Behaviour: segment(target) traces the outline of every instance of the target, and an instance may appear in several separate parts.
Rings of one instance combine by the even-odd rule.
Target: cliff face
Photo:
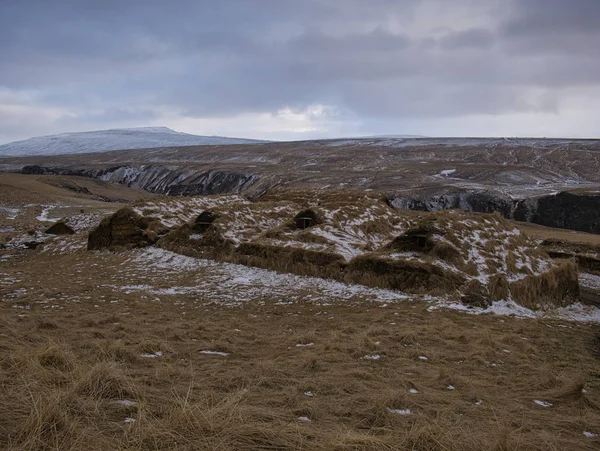
[[[39,174],[72,175],[98,178],[104,181],[122,184],[132,188],[145,190],[154,193],[178,196],[209,195],[217,194],[240,193],[250,188],[258,179],[257,175],[224,170],[213,170],[201,172],[191,169],[186,169],[175,166],[152,165],[150,166],[121,166],[98,170],[86,170],[55,167],[25,166],[21,172],[25,174]]]
[[[423,211],[436,211],[452,209],[487,213],[497,211],[507,218],[553,227],[569,229],[591,233],[600,233],[600,194],[579,194],[564,192],[552,195],[516,200],[499,193],[491,191],[462,191],[425,197],[399,196],[391,197],[390,201],[393,207]]]
[[[108,170],[99,176],[100,180],[121,183],[133,188],[142,189],[152,192],[170,195],[201,195],[216,194],[239,193],[258,179],[257,175],[221,170],[216,170],[199,173],[193,170],[176,167],[158,166],[138,167],[125,166]]]
[[[433,212],[451,209],[486,213],[499,212],[506,218],[535,223],[546,226],[570,229],[591,233],[600,233],[600,193],[590,192],[585,193],[561,192],[556,194],[518,199],[513,199],[499,191],[489,190],[462,190],[456,189],[439,194],[424,195],[390,195],[390,203],[394,208]],[[101,169],[79,169],[67,167],[45,167],[31,165],[23,167],[21,172],[25,174],[41,174],[72,175],[98,178],[104,181],[123,184],[129,187],[156,193],[177,196],[211,195],[218,194],[244,194],[255,199],[283,180],[280,176],[264,176],[222,169],[202,170],[174,165],[117,166]]]
[[[514,219],[531,222],[547,226],[570,229],[592,233],[600,233],[600,195],[596,194],[578,194],[567,192],[562,192],[552,196],[546,196],[536,199],[535,203],[524,201],[519,204],[514,214]]]
[[[390,200],[392,205],[396,208],[431,212],[444,210],[455,209],[477,212],[490,213],[498,211],[506,218],[512,218],[516,207],[515,202],[507,196],[491,191],[463,191],[459,192],[447,193],[427,197],[413,196],[392,196]]]

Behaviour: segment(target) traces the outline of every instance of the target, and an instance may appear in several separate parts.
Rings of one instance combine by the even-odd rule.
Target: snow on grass
[[[420,392],[416,389],[414,388],[410,388],[412,389],[409,389],[409,393],[413,394],[417,394]]]
[[[583,434],[586,437],[590,439],[594,439],[599,437],[598,434],[587,431],[584,431]]]
[[[362,357],[362,359],[367,360],[379,360],[383,357],[381,355],[377,354],[372,354],[370,355],[366,355]]]
[[[155,358],[160,357],[163,355],[162,351],[157,351],[153,353],[144,353],[140,355],[140,357],[145,358]]]
[[[54,236],[43,233],[39,231],[36,231],[32,234],[28,234],[30,233],[15,236],[5,244],[4,243],[5,249],[29,249],[28,244],[35,243],[41,244],[54,237]]]
[[[66,236],[56,237],[48,240],[42,248],[40,253],[61,254],[67,254],[85,250],[87,247],[87,237],[79,235],[81,236]]]
[[[596,290],[600,291],[600,275],[591,274],[587,273],[579,273],[579,283],[581,287],[596,291]]]
[[[9,275],[10,274],[4,273],[0,273],[0,285],[12,285],[17,283],[22,282],[22,279],[18,279]]]
[[[311,391],[305,391],[304,394],[304,396],[311,397],[315,396],[314,395]]]
[[[5,215],[7,220],[13,220],[21,213],[21,209],[16,207],[12,207],[0,206],[0,214],[1,214]]]
[[[103,212],[83,213],[77,214],[70,216],[66,219],[66,224],[70,227],[75,231],[86,231],[91,229],[97,226],[101,221],[104,216],[113,212],[112,210],[108,210]]]
[[[311,229],[311,233],[324,238],[331,242],[335,250],[334,252],[343,256],[346,261],[349,261],[353,258],[365,252],[358,248],[364,243],[364,240],[353,239],[346,233],[340,233],[340,231],[330,226],[324,226],[322,227],[315,227]]]
[[[426,310],[433,311],[440,309],[448,309],[455,310],[474,315],[487,314],[495,314],[501,316],[512,316],[522,318],[555,319],[582,322],[587,322],[600,323],[600,309],[594,306],[577,303],[568,306],[545,311],[539,310],[532,310],[518,304],[512,300],[500,301],[494,302],[490,307],[486,308],[469,307],[459,302],[455,302],[441,299],[429,299],[434,303]]]
[[[456,173],[456,169],[446,169],[448,170],[444,170],[440,171],[439,175],[442,176],[446,177],[455,173]]]
[[[552,407],[553,405],[552,403],[539,400],[534,400],[534,403],[542,407]]]
[[[298,420],[302,422],[311,422],[310,418],[306,416],[301,416],[297,418],[299,419]]]
[[[60,217],[56,218],[52,218],[48,217],[50,210],[55,209],[61,207],[57,205],[42,205],[42,210],[39,216],[36,217],[37,220],[43,222],[55,222],[61,219]]]
[[[136,419],[134,418],[128,417],[124,419],[124,423],[135,423]]]
[[[265,230],[270,230],[280,226],[291,219],[296,214],[299,207],[294,204],[288,203],[284,203],[277,205],[245,202],[247,203],[235,205],[235,208],[223,208],[217,211],[222,218],[216,222],[216,226],[220,229],[223,237],[237,243],[244,241],[251,241],[258,238],[263,234]]]
[[[372,288],[360,285],[351,285],[331,280],[283,273],[240,265],[188,257],[158,248],[147,248],[132,252],[123,264],[123,275],[127,278],[127,271],[132,271],[137,275],[146,273],[163,280],[171,280],[173,276],[180,276],[184,273],[197,280],[197,284],[186,282],[190,285],[168,288],[155,288],[149,285],[138,286],[125,284],[120,287],[112,285],[116,289],[128,292],[141,291],[151,291],[157,294],[193,294],[211,299],[212,302],[235,305],[255,299],[262,299],[267,292],[271,297],[279,297],[287,302],[306,300],[316,302],[342,301],[343,302],[365,300],[386,303],[396,302],[412,299],[407,295],[397,291]]]
[[[402,415],[405,416],[413,414],[411,413],[413,412],[409,409],[397,409],[387,408],[387,411],[392,414]]]
[[[133,210],[140,215],[145,216],[158,218],[165,226],[171,228],[181,225],[190,221],[204,211],[227,205],[245,205],[251,203],[239,195],[224,195],[222,196],[209,196],[193,197],[181,199],[169,199],[145,202],[134,207]]]
[[[229,355],[229,353],[221,351],[209,350],[202,350],[198,353],[208,355],[227,356]]]
[[[294,346],[298,347],[310,347],[314,346],[314,343],[310,342],[312,343],[299,343]]]
[[[426,361],[429,359],[425,356],[418,356],[419,360]]]
[[[127,399],[124,399],[120,400],[116,400],[115,402],[120,405],[128,407],[135,406],[137,403],[134,401],[132,401]]]
[[[187,295],[192,303],[211,304],[221,304],[227,306],[236,306],[249,301],[264,299],[265,293],[274,298],[286,303],[305,302],[319,303],[365,301],[391,303],[419,299],[401,292],[347,284],[331,280],[283,273],[240,265],[188,257],[158,248],[147,248],[127,253],[128,259],[122,263],[122,271],[123,281],[141,277],[147,283],[136,285],[126,283],[105,286],[127,293],[142,292],[159,296]],[[557,319],[586,322],[600,322],[600,308],[576,304],[547,311],[532,311],[510,300],[494,302],[490,307],[484,309],[468,307],[459,302],[431,296],[423,296],[423,301],[431,303],[427,310],[451,309],[470,314],[491,314],[529,318]],[[174,285],[169,288],[153,285],[155,280],[172,280]],[[179,278],[186,281],[184,285],[174,282]]]
[[[411,223],[409,219],[392,210],[388,206],[366,198],[350,204],[320,205],[314,209],[323,222],[303,231],[287,226],[302,206],[293,202],[283,202],[277,205],[269,202],[253,203],[234,195],[145,202],[135,207],[136,212],[146,216],[157,217],[166,225],[170,227],[190,221],[199,213],[210,210],[218,214],[214,226],[223,237],[236,244],[244,242],[254,242],[258,244],[327,252],[339,255],[348,262],[360,255],[371,252],[380,252],[383,246],[405,231]],[[457,217],[439,221],[443,228],[451,229],[453,238],[449,239],[442,233],[435,233],[434,240],[453,247],[465,257],[468,269],[451,264],[439,258],[424,256],[421,252],[377,254],[378,258],[386,258],[398,260],[423,261],[463,276],[468,280],[477,280],[485,286],[489,285],[490,278],[497,274],[505,274],[509,282],[518,281],[532,274],[538,274],[551,268],[553,264],[531,253],[531,247],[518,229],[513,226],[509,229],[503,221],[490,217],[475,219],[456,213],[449,213]],[[516,269],[507,263],[514,258]],[[191,239],[199,239],[202,235],[194,234]],[[230,283],[243,280],[234,277]],[[449,174],[453,169],[442,171]]]
[[[456,310],[473,315],[480,315],[492,313],[501,316],[512,316],[520,318],[556,319],[589,323],[600,323],[600,309],[590,305],[585,305],[578,303],[572,304],[567,307],[561,307],[546,311],[540,310],[532,310],[522,306],[511,300],[494,302],[489,308],[469,307],[459,302],[450,301],[442,299],[428,299],[434,303],[426,309],[431,312],[440,309],[445,309]]]

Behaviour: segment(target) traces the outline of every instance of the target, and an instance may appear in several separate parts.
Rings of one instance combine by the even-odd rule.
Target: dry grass
[[[430,311],[418,300],[384,306],[353,299],[342,305],[306,301],[290,303],[265,291],[263,297],[234,308],[210,304],[210,292],[200,305],[192,294],[151,295],[145,291],[125,292],[110,285],[203,286],[201,278],[162,279],[151,268],[135,277],[126,271],[128,254],[93,252],[49,256],[32,251],[3,263],[2,274],[18,281],[0,287],[0,448],[10,450],[248,450],[252,449],[295,450],[596,450],[599,441],[583,437],[583,430],[599,433],[600,415],[600,332],[596,326],[564,322],[465,315],[446,311]],[[183,253],[202,254],[203,246],[188,247],[187,236],[178,241]],[[494,285],[499,293],[507,289],[507,280],[499,278]],[[201,354],[206,350],[228,352],[227,356]],[[534,404],[535,399],[553,403],[548,409]],[[394,414],[393,409],[410,409],[411,415]],[[374,355],[383,356],[378,360],[364,358]]]
[[[555,267],[546,272],[536,276],[529,276],[510,285],[510,291],[516,302],[526,307],[535,309],[549,305],[558,306],[566,306],[579,299],[578,269],[576,263],[570,260],[563,260]]]
[[[553,323],[488,316],[475,318],[448,312],[428,313],[424,307],[404,304],[383,308],[368,304],[351,306],[279,305],[268,302],[232,310],[217,307],[192,311],[184,318],[172,303],[135,303],[135,316],[123,315],[129,308],[125,305],[105,305],[101,314],[92,306],[84,304],[50,314],[57,329],[39,329],[35,317],[18,318],[3,305],[0,387],[3,401],[0,411],[0,446],[12,450],[137,449],[141,450],[196,449],[240,450],[263,449],[371,450],[388,449],[451,450],[502,450],[595,449],[597,443],[581,434],[600,425],[600,376],[591,343],[598,331],[588,326],[559,328]],[[139,354],[168,348],[160,358],[142,358]],[[229,351],[226,357],[200,354],[206,349]],[[536,406],[535,398],[553,403],[552,409]],[[398,415],[389,409],[410,409],[411,415]],[[364,355],[382,355],[381,360],[365,360]],[[112,321],[117,317],[122,328],[117,328]],[[135,423],[124,423],[125,418],[135,418]],[[102,340],[93,331],[103,332]]]
[[[220,234],[227,224],[211,225],[199,239],[190,239],[191,226],[185,225],[169,233],[159,243],[160,247],[189,256],[210,258],[283,272],[330,278],[349,283],[357,283],[373,287],[396,289],[411,293],[425,293],[440,290],[458,296],[459,289],[466,294],[475,292],[491,300],[507,299],[510,295],[523,306],[531,308],[551,308],[568,305],[579,298],[577,269],[567,261],[541,274],[534,274],[541,263],[546,263],[549,257],[524,235],[514,232],[514,225],[497,214],[468,214],[446,211],[418,216],[416,221],[404,218],[410,226],[406,232],[394,237],[392,220],[400,220],[401,215],[395,214],[379,221],[377,227],[366,221],[366,230],[389,233],[392,239],[377,252],[360,255],[348,262],[334,252],[301,248],[302,243],[324,244],[329,241],[322,236],[312,233],[310,228],[286,237],[288,229],[297,229],[296,222],[298,217],[311,217],[314,224],[322,222],[324,217],[313,210],[307,209],[259,235],[259,239],[237,245]],[[288,196],[299,203],[305,202],[320,205],[338,205],[333,216],[342,215],[344,203],[348,197],[359,203],[351,208],[358,211],[368,207],[360,202],[382,202],[368,197],[359,197],[355,192],[301,192],[283,190],[278,196]],[[466,277],[437,265],[436,258],[471,276],[477,276],[483,269],[491,273],[489,285],[474,291],[465,285]],[[259,219],[268,211],[276,211],[270,200],[264,205],[257,203],[251,209],[245,204],[244,220],[256,228],[256,217],[251,216],[253,211]],[[471,251],[469,247],[474,239],[484,240],[481,252],[486,264],[478,268],[473,260],[466,260]],[[411,252],[420,256],[420,261],[389,258],[388,252]],[[290,239],[289,246],[273,245],[262,242],[260,238]],[[505,273],[527,275],[517,282],[509,283]],[[496,254],[503,250],[507,251],[505,261]],[[343,229],[343,225],[337,224],[337,229]],[[222,211],[235,210],[235,206]]]
[[[172,281],[149,269],[133,277],[126,263],[129,254],[86,252],[53,256],[32,252],[4,263],[3,272],[18,280],[10,289],[0,285],[5,301],[0,305],[0,448],[11,450],[52,450],[115,449],[132,450],[261,449],[352,450],[409,449],[432,450],[593,450],[599,443],[584,436],[583,431],[598,432],[600,396],[598,327],[574,323],[468,315],[445,311],[427,311],[427,304],[414,300],[383,306],[352,299],[341,305],[307,301],[282,304],[282,298],[265,291],[263,297],[234,308],[210,304],[210,294],[198,305],[194,295],[172,294],[155,299],[147,293],[116,291],[108,285],[147,284],[166,287],[196,285],[202,288],[202,269]],[[18,300],[10,298],[12,291],[26,286],[27,290]],[[227,352],[227,356],[201,354],[205,350]],[[554,404],[547,409],[534,404],[536,399]],[[387,409],[410,409],[411,415],[401,415]],[[150,359],[140,356],[160,351],[162,355]],[[381,355],[378,361],[363,357]]]
[[[124,207],[113,214],[102,219],[99,225],[94,230],[90,231],[88,239],[88,250],[96,250],[104,248],[135,247],[144,247],[156,243],[161,235],[166,234],[167,230],[158,220],[151,217],[144,217],[139,215],[130,207]]]

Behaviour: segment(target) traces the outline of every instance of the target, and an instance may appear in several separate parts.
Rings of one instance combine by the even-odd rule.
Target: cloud
[[[479,135],[472,117],[486,117],[508,136],[517,129],[513,118],[528,114],[541,120],[565,114],[565,130],[574,135],[588,131],[564,109],[582,89],[597,97],[600,84],[600,2],[593,0],[455,0],[403,0],[302,0],[232,0],[225,2],[186,0],[167,2],[156,0],[101,1],[91,0],[4,0],[0,17],[0,86],[17,96],[9,102],[0,95],[0,111],[14,111],[17,106],[38,111],[28,122],[20,113],[0,125],[0,140],[43,132],[167,123],[196,124],[196,134],[218,129],[222,134],[240,135],[235,118],[242,118],[270,137],[330,136],[334,133],[413,133],[395,129],[403,124],[425,124],[428,129],[417,133],[435,135],[450,123],[459,123],[466,134]],[[305,113],[324,104],[338,113],[318,119]],[[586,110],[595,115],[600,111],[588,106]],[[382,123],[392,129],[379,130]],[[299,127],[297,113],[303,118]]]

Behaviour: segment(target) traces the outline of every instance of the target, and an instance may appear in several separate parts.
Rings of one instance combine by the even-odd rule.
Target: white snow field
[[[127,149],[139,149],[184,146],[260,143],[265,141],[215,136],[203,136],[177,132],[166,127],[141,127],[139,128],[130,128],[83,132],[67,133],[32,138],[0,145],[0,156],[25,156],[71,154],[79,154]]]

